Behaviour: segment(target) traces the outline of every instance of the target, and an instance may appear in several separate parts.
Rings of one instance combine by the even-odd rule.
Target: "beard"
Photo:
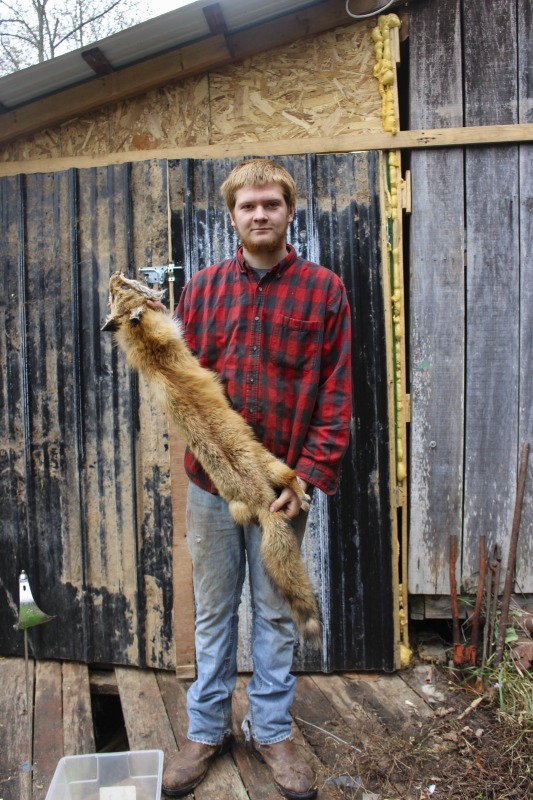
[[[286,230],[282,232],[270,231],[268,236],[263,236],[257,240],[242,233],[237,229],[241,244],[245,250],[251,254],[270,253],[275,253],[285,245],[286,241]]]

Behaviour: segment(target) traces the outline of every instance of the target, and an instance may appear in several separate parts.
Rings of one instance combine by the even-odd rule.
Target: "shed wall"
[[[141,267],[166,264],[170,253],[185,277],[233,252],[236,242],[218,188],[235,162],[223,161],[151,162],[0,180],[2,233],[7,243],[0,260],[1,277],[7,289],[0,304],[1,326],[0,361],[8,379],[0,386],[0,500],[5,517],[0,532],[0,596],[11,611],[0,620],[0,653],[21,653],[22,637],[13,627],[17,614],[18,574],[25,569],[40,608],[58,618],[30,632],[30,646],[36,657],[72,659],[96,663],[120,663],[171,669],[177,664],[192,668],[192,652],[183,627],[192,635],[190,568],[183,544],[184,506],[170,484],[183,481],[183,469],[163,416],[153,408],[147,386],[127,369],[109,334],[99,331],[106,314],[109,275],[117,269],[135,275]],[[325,618],[323,652],[299,649],[295,666],[301,669],[395,669],[398,651],[394,530],[390,494],[389,390],[385,342],[384,283],[381,243],[379,159],[377,152],[334,156],[288,157],[281,160],[297,179],[301,192],[289,239],[305,257],[325,263],[344,278],[352,311],[354,400],[351,447],[344,462],[340,491],[334,498],[316,497],[304,553]],[[245,601],[240,634],[246,646],[252,626],[251,611]],[[180,643],[176,652],[173,634],[173,581],[181,596],[174,608]],[[251,668],[245,646],[241,654],[240,668]],[[172,549],[173,517],[180,542]]]
[[[236,63],[103,108],[55,127],[4,145],[0,154],[0,161],[17,161],[32,158],[99,155],[116,152],[237,142],[250,142],[333,135],[381,130],[381,101],[373,75],[374,51],[370,34],[375,22],[369,21],[346,26],[312,37],[298,39],[290,45],[273,49]]]
[[[411,593],[418,595],[449,595],[449,536],[455,533],[463,546],[457,569],[458,584],[466,593],[475,590],[479,572],[479,535],[486,534],[488,548],[497,542],[502,549],[505,568],[514,508],[521,444],[533,439],[532,394],[533,357],[531,308],[533,277],[531,253],[533,150],[528,144],[412,152],[413,206],[411,225],[411,392],[412,402],[411,507],[409,579]],[[410,128],[427,128],[529,122],[532,118],[532,9],[530,0],[478,2],[474,0],[429,1],[413,9],[410,34]],[[533,519],[533,467],[530,463],[522,521],[515,589],[520,592],[533,592]]]

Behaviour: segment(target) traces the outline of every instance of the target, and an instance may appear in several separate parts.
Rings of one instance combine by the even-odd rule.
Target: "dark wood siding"
[[[171,668],[175,665],[172,614],[172,580],[179,580],[183,564],[172,562],[172,514],[184,514],[171,503],[171,473],[180,476],[181,463],[170,463],[167,423],[152,406],[147,386],[127,369],[110,336],[99,331],[106,314],[108,276],[117,269],[135,275],[139,268],[167,264],[170,255],[183,269],[177,273],[176,291],[193,272],[234,252],[236,241],[218,190],[234,161],[145,162],[0,181],[2,226],[6,244],[2,256],[3,299],[0,308],[3,330],[0,354],[5,376],[1,391],[0,446],[2,521],[0,536],[0,592],[10,610],[1,621],[1,653],[21,653],[22,639],[13,627],[17,617],[19,572],[26,569],[38,605],[58,619],[29,633],[34,655],[99,663],[121,663]],[[394,669],[396,662],[392,512],[390,504],[390,455],[379,195],[378,154],[280,158],[295,175],[302,192],[289,237],[304,257],[323,263],[344,278],[353,312],[354,408],[352,445],[344,463],[340,491],[333,499],[316,494],[304,554],[323,609],[326,637],[322,655],[303,648],[296,660],[297,669]],[[241,623],[241,668],[249,668],[250,613],[245,611]],[[176,627],[181,624],[181,609],[177,609]]]
[[[1,590],[10,612],[2,624],[2,653],[21,653],[21,636],[13,630],[18,603],[18,574],[25,568],[38,604],[58,619],[31,632],[30,642],[36,656],[169,667],[173,663],[171,622],[172,604],[171,561],[170,486],[165,424],[152,412],[145,386],[139,386],[100,327],[106,313],[108,277],[116,269],[130,271],[134,257],[146,265],[156,249],[168,247],[166,215],[152,210],[160,201],[167,165],[156,163],[6,179],[1,181],[3,229],[7,235],[2,260],[4,349],[1,357],[8,370],[2,393],[1,442],[2,475]],[[135,213],[131,207],[131,187],[135,187]]]
[[[277,159],[294,175],[301,194],[288,237],[303,257],[326,265],[340,275],[346,286],[352,310],[353,342],[354,411],[352,443],[344,463],[339,493],[331,498],[315,493],[304,554],[319,597],[324,617],[326,641],[321,655],[305,648],[295,656],[297,669],[394,669],[395,657],[391,512],[389,490],[390,477],[388,408],[380,230],[378,153],[333,156],[288,157]],[[185,280],[196,271],[233,253],[238,242],[219,194],[220,185],[236,162],[228,160],[169,162],[174,259],[184,265]],[[251,635],[251,614],[245,587],[240,629],[241,638],[240,667],[251,669],[247,645]]]

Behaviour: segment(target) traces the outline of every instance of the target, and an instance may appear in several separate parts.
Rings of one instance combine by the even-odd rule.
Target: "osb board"
[[[75,155],[98,155],[123,151],[138,151],[169,147],[304,137],[331,136],[366,131],[381,130],[381,103],[376,80],[373,76],[374,50],[371,33],[375,23],[370,20],[307,38],[302,38],[289,45],[265,52],[207,74],[197,76],[106,107],[5,145],[0,154],[0,161],[4,162]]]
[[[369,22],[364,25],[356,25],[331,31],[309,40],[303,39],[279,50],[259,54],[211,75],[210,82],[212,143],[291,138],[306,136],[329,136],[376,129],[381,130],[381,103],[376,80],[373,76],[374,50],[370,34],[375,23]],[[233,97],[233,102],[228,105],[228,97]]]

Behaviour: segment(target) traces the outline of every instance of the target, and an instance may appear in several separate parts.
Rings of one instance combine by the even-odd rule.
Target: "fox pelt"
[[[201,464],[223,499],[227,501],[230,513],[238,524],[257,523],[262,532],[261,553],[265,569],[272,583],[286,603],[298,630],[318,648],[321,642],[321,625],[317,603],[304,567],[296,537],[284,511],[270,512],[269,508],[282,488],[289,487],[300,497],[304,511],[309,509],[309,499],[297,481],[295,472],[272,454],[258,441],[252,429],[238,412],[232,409],[216,373],[202,367],[185,342],[180,322],[146,304],[148,300],[160,301],[165,292],[153,289],[116,271],[110,278],[110,312],[102,329],[114,331],[115,341],[124,353],[129,366],[138,371],[145,377],[157,403],[178,427],[190,449]]]

